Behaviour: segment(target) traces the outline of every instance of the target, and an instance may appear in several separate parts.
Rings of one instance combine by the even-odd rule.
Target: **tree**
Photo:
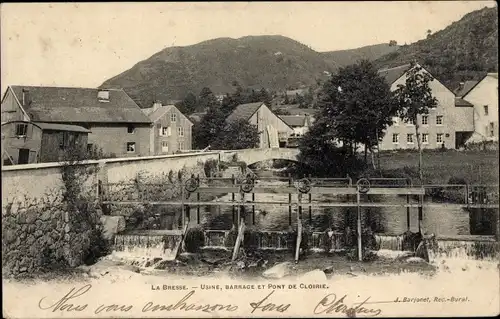
[[[418,169],[421,182],[423,181],[422,166],[422,155],[421,140],[419,130],[420,125],[417,120],[419,115],[428,114],[430,108],[436,108],[438,101],[432,94],[432,90],[428,84],[433,81],[433,77],[420,66],[413,61],[409,70],[407,71],[405,84],[400,84],[395,92],[395,99],[398,106],[398,111],[399,115],[405,122],[409,122],[414,124],[419,155]]]
[[[220,107],[213,106],[208,109],[207,114],[204,115],[200,122],[195,124],[193,128],[193,147],[196,149],[201,149],[205,148],[215,141],[218,136],[220,132],[225,126],[225,119],[226,117],[223,111]]]
[[[429,38],[432,33],[432,32],[429,28],[427,31],[427,38]]]
[[[245,120],[238,120],[227,125],[223,128],[214,141],[212,148],[217,149],[240,149],[253,148],[257,146],[259,142],[259,136],[257,126],[251,124]]]
[[[219,106],[219,104],[215,96],[212,92],[208,87],[204,87],[201,91],[199,95],[198,104],[198,108],[200,111],[204,111],[210,109],[208,108]]]
[[[272,103],[272,98],[271,96],[266,89],[262,88],[259,93],[259,100],[260,102],[264,102],[268,107],[271,107]]]
[[[364,60],[356,64],[342,68],[326,82],[318,93],[317,100],[317,105],[320,109],[320,116],[327,120],[328,131],[350,149],[351,156],[354,156],[356,146],[359,142],[365,146],[365,163],[368,150],[372,151],[374,146],[381,140],[388,125],[392,124],[392,118],[397,112],[390,88],[383,78],[378,75],[377,71],[369,61]]]
[[[397,45],[397,41],[395,40],[390,40],[389,42],[389,46],[396,46]]]
[[[198,102],[196,96],[192,93],[188,93],[188,95],[181,101],[176,104],[176,106],[180,111],[186,115],[189,115],[193,113],[197,110]]]

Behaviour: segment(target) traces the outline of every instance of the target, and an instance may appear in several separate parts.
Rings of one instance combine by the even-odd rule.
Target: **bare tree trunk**
[[[416,119],[415,118],[414,124],[415,122],[415,127],[417,143],[418,150],[419,156],[418,169],[420,182],[423,183],[422,164],[422,156],[421,141],[419,133],[419,126]]]
[[[367,162],[367,146],[365,143],[364,148],[364,161],[366,165]]]
[[[376,170],[376,165],[374,156],[373,147],[370,148],[371,159],[372,165],[374,170]]]

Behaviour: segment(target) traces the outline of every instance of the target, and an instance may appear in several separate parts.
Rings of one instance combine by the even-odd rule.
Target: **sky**
[[[1,4],[1,89],[3,93],[9,84],[96,87],[109,78],[122,72],[166,47],[191,45],[206,40],[221,37],[237,38],[249,35],[284,35],[307,45],[317,51],[328,51],[348,49],[395,40],[400,44],[415,42],[425,37],[428,29],[435,33],[470,12],[487,6],[492,8],[497,3],[490,1],[421,1],[399,2],[240,2],[144,3],[15,3]]]

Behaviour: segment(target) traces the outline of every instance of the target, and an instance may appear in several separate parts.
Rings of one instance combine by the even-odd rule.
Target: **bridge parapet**
[[[299,149],[289,148],[257,148],[255,149],[229,150],[219,152],[221,161],[232,161],[236,154],[238,161],[243,161],[249,165],[258,162],[273,159],[280,159],[296,161],[298,157],[299,153]]]

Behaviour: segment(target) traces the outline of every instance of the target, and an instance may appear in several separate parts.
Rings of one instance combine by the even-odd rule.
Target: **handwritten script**
[[[126,313],[136,308],[143,313],[170,311],[189,311],[210,313],[215,312],[234,312],[239,309],[239,306],[234,304],[219,304],[199,303],[194,301],[195,291],[191,290],[180,299],[174,302],[165,304],[148,301],[141,307],[129,304],[99,304],[97,307],[93,308],[83,301],[82,296],[88,294],[92,287],[91,283],[78,288],[73,288],[62,297],[54,301],[50,301],[47,297],[42,298],[38,304],[39,309],[54,312],[69,312],[80,313],[83,311],[92,309],[95,314],[106,313]],[[377,316],[382,313],[381,309],[375,308],[370,308],[365,306],[370,297],[366,298],[363,302],[349,304],[347,300],[347,294],[338,299],[334,293],[324,296],[319,302],[314,303],[313,314],[324,314],[343,313],[350,317],[360,314],[367,316]],[[256,301],[247,301],[248,309],[251,314],[264,312],[269,313],[284,313],[294,306],[289,303],[281,303],[273,300],[275,291],[274,290]],[[298,305],[303,309],[304,305]]]

